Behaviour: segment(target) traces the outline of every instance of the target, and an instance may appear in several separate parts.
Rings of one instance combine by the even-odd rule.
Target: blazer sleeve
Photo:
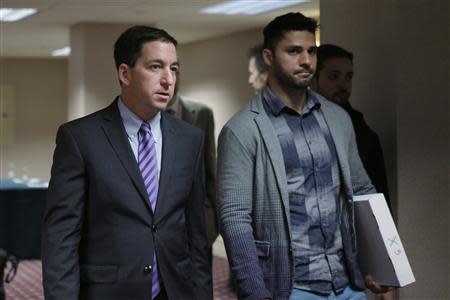
[[[350,131],[349,148],[349,165],[350,169],[352,186],[354,195],[360,195],[365,194],[376,193],[375,187],[373,185],[363,165],[358,152],[354,128],[349,120]]]
[[[79,259],[78,250],[80,241],[84,206],[86,194],[86,184],[84,166],[84,162],[74,138],[64,124],[58,130],[51,174],[43,220],[42,235],[42,247],[43,281],[45,299],[49,300],[56,299],[78,299],[80,282],[79,269]]]
[[[205,132],[205,149],[204,153],[205,173],[205,181],[206,195],[205,199],[206,225],[209,246],[211,247],[218,235],[217,205],[216,200],[216,151],[214,131],[215,125],[212,111],[208,109],[207,112],[207,120]]]
[[[192,279],[195,284],[195,291],[198,299],[213,299],[212,276],[212,270],[210,253],[207,241],[204,213],[204,189],[203,166],[203,137],[198,148],[198,153],[196,158],[195,171],[192,188],[190,194],[189,203],[186,209],[186,218],[191,258],[194,267]]]
[[[218,196],[220,228],[225,243],[228,259],[230,263],[232,272],[237,283],[237,291],[239,299],[262,299],[272,297],[265,285],[263,273],[258,260],[252,226],[252,213],[253,193],[252,189],[254,177],[254,160],[253,156],[242,144],[230,128],[224,127],[219,137],[218,152]]]

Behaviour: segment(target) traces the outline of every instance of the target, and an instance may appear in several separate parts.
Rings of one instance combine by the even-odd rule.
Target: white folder
[[[354,196],[355,218],[355,222],[358,250],[358,262],[363,275],[371,274],[376,281],[382,285],[396,287],[402,287],[415,282],[415,279],[406,254],[383,193]]]

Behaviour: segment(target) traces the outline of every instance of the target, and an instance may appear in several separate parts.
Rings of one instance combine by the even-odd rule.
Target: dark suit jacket
[[[205,135],[204,148],[204,167],[206,195],[205,200],[205,220],[206,224],[208,241],[211,247],[218,235],[218,223],[216,197],[216,151],[214,131],[214,119],[212,110],[207,106],[197,102],[191,101],[183,97],[177,96],[176,100],[180,108],[180,118],[198,128],[202,129]]]
[[[170,299],[212,299],[211,267],[209,263],[203,209],[204,196],[202,171],[203,151],[203,136],[199,130],[163,112],[161,122],[163,142],[161,171],[157,206],[153,214],[140,172],[128,140],[117,105],[116,100],[108,108],[63,125],[58,129],[52,171],[43,223],[43,238],[42,242],[44,291],[46,299],[151,299],[153,254],[156,250],[160,275]]]

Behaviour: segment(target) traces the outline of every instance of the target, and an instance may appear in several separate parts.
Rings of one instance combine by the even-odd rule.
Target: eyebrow
[[[147,61],[146,60],[146,64],[157,63],[164,65],[167,63],[160,59],[152,59]],[[168,65],[173,66],[175,65],[178,66],[180,65],[178,60],[174,62]]]

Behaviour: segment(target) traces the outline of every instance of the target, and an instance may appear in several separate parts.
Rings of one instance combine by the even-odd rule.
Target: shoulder
[[[336,129],[353,130],[353,127],[351,119],[349,115],[343,108],[336,104],[330,101],[318,94],[311,90],[308,92],[319,101],[321,109],[326,120],[329,126],[336,128]]]
[[[243,108],[232,116],[226,123],[223,128],[239,132],[248,129],[252,127],[254,123],[254,119],[258,114],[251,109],[251,104],[249,103]]]
[[[234,115],[223,127],[219,136],[219,140],[229,141],[238,141],[242,145],[247,148],[247,147],[253,149],[259,142],[261,136],[259,132],[258,125],[256,121],[257,118],[270,122],[262,106],[258,105],[259,98],[255,97],[241,110]],[[227,143],[221,142],[225,147]]]
[[[120,115],[118,110],[116,100],[107,107],[79,118],[69,121],[65,123],[60,126],[61,129],[65,129],[75,133],[78,132],[85,134],[95,131],[96,128],[100,128],[101,121],[106,119],[107,120],[112,120],[117,119]]]
[[[185,108],[192,111],[202,112],[211,113],[212,115],[212,109],[208,106],[207,105],[193,100],[185,97],[180,97],[180,104]]]

